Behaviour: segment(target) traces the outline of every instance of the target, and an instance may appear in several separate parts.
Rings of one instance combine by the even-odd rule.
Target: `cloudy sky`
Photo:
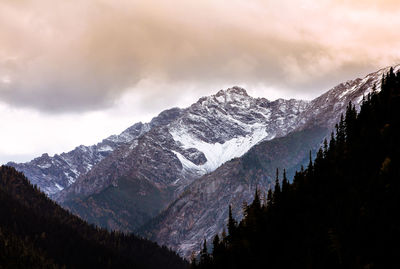
[[[234,85],[244,86],[251,95],[275,99],[280,97],[312,99],[340,82],[367,74],[383,67],[400,63],[400,3],[396,0],[229,0],[145,0],[0,0],[0,164],[10,160],[25,161],[44,152],[51,154],[67,151],[80,144],[92,144],[114,133],[118,133],[135,122],[147,121],[164,109],[174,106],[185,107],[200,97]]]

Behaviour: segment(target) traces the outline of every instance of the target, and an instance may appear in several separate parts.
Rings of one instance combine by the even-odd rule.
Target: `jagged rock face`
[[[42,191],[51,196],[64,189],[75,182],[80,175],[85,174],[95,165],[109,155],[118,147],[145,133],[149,128],[148,124],[137,123],[120,134],[111,136],[105,139],[101,142],[95,145],[87,146],[82,145],[67,153],[57,154],[52,157],[46,154],[34,159],[30,162],[17,164],[10,161],[7,165],[15,167],[18,171],[23,172],[32,183],[37,185]]]
[[[229,89],[220,91],[216,94],[208,97],[204,97],[188,108],[185,114],[171,125],[169,129],[176,139],[184,143],[184,138],[178,135],[184,135],[191,136],[191,140],[199,140],[208,144],[223,143],[237,137],[244,137],[252,134],[255,132],[264,132],[262,136],[268,138],[285,135],[293,128],[293,123],[298,116],[307,106],[308,102],[294,99],[288,100],[279,99],[275,101],[271,102],[263,98],[251,98],[244,89],[238,87],[234,87]]]
[[[263,98],[251,98],[244,89],[234,87],[211,96],[202,98],[191,106],[183,110],[181,114],[168,124],[154,128],[129,144],[121,147],[116,150],[87,173],[79,178],[75,184],[58,194],[55,198],[73,212],[93,221],[100,226],[127,231],[131,231],[139,227],[157,214],[179,195],[191,182],[204,175],[212,172],[225,162],[242,155],[255,145],[264,139],[268,140],[278,136],[283,136],[295,128],[296,119],[308,105],[307,101],[289,100],[281,99],[271,102]],[[119,186],[121,179],[124,184],[141,186],[137,188],[130,188],[129,193],[124,192],[123,197],[129,197],[130,205],[126,207],[126,199],[109,199],[113,192],[120,193]],[[84,208],[97,208],[93,212]],[[122,207],[127,209],[120,215]]]
[[[375,89],[380,91],[382,76],[389,72],[390,68],[385,68],[367,75],[363,79],[359,78],[342,83],[333,88],[310,102],[307,108],[298,119],[305,124],[299,123],[300,128],[308,128],[313,125],[320,126],[331,127],[339,121],[341,115],[350,101],[355,105],[358,111],[361,105],[364,95],[365,97]],[[400,70],[400,65],[394,66],[394,71]]]
[[[296,117],[292,127],[294,131],[286,136],[262,142],[251,148],[246,154],[239,158],[224,164],[215,171],[200,178],[186,188],[182,195],[173,202],[161,214],[138,230],[143,235],[168,246],[177,251],[183,256],[189,258],[193,251],[198,251],[205,237],[209,243],[215,234],[221,232],[227,221],[228,204],[232,205],[234,215],[239,219],[242,217],[242,202],[251,202],[257,186],[264,194],[275,182],[275,168],[287,168],[289,180],[296,170],[308,162],[308,151],[312,149],[313,153],[321,146],[323,138],[327,136],[346,108],[350,101],[359,109],[363,97],[372,91],[375,84],[378,90],[380,85],[382,74],[387,73],[389,69],[383,69],[375,73],[370,74],[363,79],[357,79],[339,85],[309,103],[300,115]],[[399,69],[399,65],[395,70]]]
[[[101,142],[95,145],[89,146],[80,146],[69,152],[65,153],[57,154],[51,158],[47,153],[27,163],[19,163],[9,162],[7,165],[15,167],[19,171],[25,174],[32,184],[36,184],[39,188],[51,197],[55,195],[75,182],[78,177],[87,173],[102,160],[108,156],[116,149],[133,141],[153,128],[158,126],[165,125],[180,115],[181,111],[179,108],[172,108],[161,113],[150,122],[144,124],[140,122],[133,125],[118,135],[113,135],[105,139]]]
[[[230,159],[241,156],[260,141],[286,135],[296,127],[295,123],[300,114],[306,109],[308,102],[299,100],[285,100],[281,99],[271,102],[263,98],[251,98],[244,89],[235,87],[224,91],[220,91],[215,95],[208,97],[204,97],[187,109],[183,116],[169,125],[168,130],[180,150],[174,150],[174,153],[182,164],[184,175],[193,174],[200,176],[211,172]],[[206,162],[193,160],[191,155],[185,154],[187,150],[191,150]],[[200,154],[204,154],[205,160]]]

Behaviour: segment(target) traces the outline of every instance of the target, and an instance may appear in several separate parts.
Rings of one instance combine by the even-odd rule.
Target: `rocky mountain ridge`
[[[78,178],[77,182],[58,194],[55,198],[73,211],[84,217],[109,228],[130,231],[138,227],[157,214],[179,195],[185,188],[196,179],[208,173],[212,172],[225,162],[242,155],[262,140],[282,136],[294,129],[297,118],[309,103],[305,101],[279,99],[272,102],[262,98],[251,98],[243,88],[235,87],[229,89],[220,91],[214,95],[202,98],[188,108],[182,110],[180,116],[166,125],[156,127],[128,145],[123,146],[116,150],[85,175]],[[120,197],[124,196],[130,201],[130,205],[126,205],[126,200],[120,201],[113,198],[113,192],[118,192]],[[129,194],[119,188],[120,184],[129,186]],[[85,209],[89,205],[97,210],[90,212]],[[120,206],[128,210],[120,211]],[[100,219],[107,220],[106,222],[98,221]],[[112,198],[112,203],[108,202]]]
[[[63,190],[75,182],[78,177],[87,173],[97,164],[112,153],[116,149],[131,142],[132,143],[143,134],[158,126],[167,124],[173,119],[179,115],[181,110],[178,108],[172,108],[161,113],[155,117],[148,123],[139,122],[128,128],[118,135],[112,135],[104,139],[97,144],[89,146],[80,145],[71,151],[51,156],[45,153],[29,162],[23,163],[18,163],[10,162],[6,164],[14,167],[19,171],[25,174],[32,184],[36,185],[44,192],[51,197]]]
[[[64,189],[75,182],[80,175],[86,173],[95,165],[110,154],[114,150],[123,144],[128,142],[146,132],[149,128],[148,124],[137,123],[123,132],[119,135],[113,135],[105,139],[96,145],[88,146],[81,145],[69,152],[65,153],[57,154],[50,156],[46,153],[26,163],[19,163],[9,162],[7,165],[15,167],[17,170],[22,172],[28,177],[32,184],[36,184],[42,191],[51,196]]]

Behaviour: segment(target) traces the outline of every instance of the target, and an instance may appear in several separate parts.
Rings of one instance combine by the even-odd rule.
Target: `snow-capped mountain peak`
[[[303,146],[303,140],[308,142],[309,146],[322,141],[310,141],[314,137],[322,137],[306,131],[315,127],[325,131],[330,129],[344,111],[349,101],[359,106],[363,96],[371,92],[374,84],[379,89],[381,77],[390,69],[382,69],[363,78],[342,83],[311,101],[281,99],[270,101],[264,98],[252,98],[243,88],[233,87],[202,98],[187,108],[173,108],[162,112],[149,123],[138,123],[129,128],[118,136],[112,136],[93,146],[81,146],[70,152],[51,157],[46,154],[25,164],[11,164],[26,174],[29,179],[66,206],[72,211],[102,226],[125,231],[133,231],[158,214],[169,205],[171,209],[164,215],[165,219],[160,221],[164,226],[162,234],[156,235],[155,240],[178,250],[185,255],[195,249],[198,239],[216,233],[225,224],[226,211],[216,206],[225,206],[232,201],[247,200],[254,191],[256,184],[248,185],[244,182],[252,176],[233,183],[234,176],[230,172],[238,170],[233,166],[227,168],[225,164],[242,163],[238,159],[228,162],[233,158],[240,157],[269,142],[268,150],[282,155],[289,154]],[[283,143],[296,132],[302,132],[303,136],[298,137],[300,144],[276,144],[274,140]],[[199,206],[199,212],[189,212],[193,207],[188,204],[197,201]],[[194,217],[187,222],[183,221],[190,214],[196,214],[196,225],[193,226]],[[264,187],[268,187],[266,176],[262,174],[257,174],[265,182]],[[286,160],[294,165],[299,156]],[[214,191],[220,183],[223,195]],[[262,159],[269,152],[257,152]],[[272,162],[276,156],[269,156],[270,165],[276,165]],[[221,178],[230,178],[232,182],[228,181],[221,182]],[[184,192],[186,200],[178,200]],[[400,70],[400,66],[395,66],[394,71]],[[275,147],[284,147],[283,151]]]
[[[202,163],[194,163],[177,151],[173,151],[181,163],[184,174],[191,174],[202,175],[213,171],[225,162],[244,154],[253,146],[261,141],[284,135],[292,130],[292,126],[296,119],[306,107],[307,101],[287,100],[281,99],[271,102],[263,98],[254,98],[248,95],[245,89],[236,86],[218,92],[214,95],[202,98],[186,110],[182,117],[171,123],[168,129],[177,146],[183,150],[195,149],[204,154],[206,162]]]
[[[223,100],[218,98],[222,97],[224,98],[224,102],[233,102],[237,100],[244,100],[250,98],[250,97],[245,89],[237,86],[236,86],[223,90],[218,91],[213,97],[218,99],[219,100]]]
[[[88,197],[106,190],[110,191],[122,184],[126,187],[127,181],[136,187],[128,193],[130,198],[157,202],[148,202],[152,209],[145,213],[145,218],[134,218],[140,209],[136,207],[128,214],[132,219],[128,222],[121,223],[119,219],[125,219],[128,215],[111,217],[116,221],[111,224],[97,223],[113,229],[130,230],[141,225],[179,195],[187,186],[200,177],[215,170],[224,163],[234,158],[241,156],[259,142],[286,135],[295,128],[298,117],[307,107],[308,102],[296,100],[285,100],[269,101],[264,98],[254,98],[248,95],[246,91],[239,87],[233,87],[209,96],[200,98],[197,102],[184,109],[174,109],[163,112],[158,117],[169,119],[162,124],[152,128],[148,132],[115,150],[85,174],[80,176],[75,183],[55,196],[58,201],[67,204],[71,203],[75,197]],[[110,211],[101,211],[106,215],[115,210],[119,212],[118,203],[114,200],[113,204],[108,204]],[[103,204],[108,202],[99,200],[97,207],[103,208]],[[151,197],[157,193],[159,198]],[[141,203],[146,208],[147,204]]]

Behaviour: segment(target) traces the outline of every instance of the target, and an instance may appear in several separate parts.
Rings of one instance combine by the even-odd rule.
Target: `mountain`
[[[181,115],[168,124],[153,128],[129,145],[120,147],[83,176],[79,177],[75,183],[57,195],[56,199],[69,209],[89,221],[104,227],[126,231],[131,231],[139,227],[156,215],[172,201],[180,195],[184,188],[198,178],[213,171],[225,162],[241,155],[262,140],[284,136],[297,126],[297,118],[309,103],[302,101],[280,99],[272,102],[262,98],[254,98],[249,96],[243,88],[233,87],[211,96],[202,98],[188,108],[182,110]]]
[[[288,178],[292,178],[296,170],[300,169],[300,165],[307,165],[309,161],[308,151],[312,150],[313,156],[322,144],[324,138],[328,136],[351,100],[358,110],[364,97],[373,91],[373,87],[380,89],[382,75],[390,69],[386,68],[370,74],[363,79],[358,79],[340,84],[309,103],[303,111],[297,118],[296,128],[286,136],[260,142],[241,157],[226,163],[213,172],[198,179],[185,190],[170,206],[154,219],[147,223],[138,230],[141,234],[158,242],[169,246],[183,256],[189,258],[192,252],[199,249],[200,243],[205,237],[209,243],[215,234],[222,231],[228,217],[228,205],[232,206],[233,214],[237,219],[241,219],[243,202],[250,203],[257,188],[263,193],[267,193],[268,189],[274,186],[276,169],[279,168],[281,172],[286,167]],[[399,70],[400,66],[396,66],[395,70]]]
[[[106,228],[124,231],[140,231],[161,243],[170,246],[186,256],[199,247],[194,243],[206,235],[207,239],[213,234],[221,230],[227,217],[227,207],[218,208],[231,202],[234,215],[240,218],[242,201],[249,202],[257,185],[262,185],[265,190],[274,185],[274,173],[276,168],[288,168],[288,177],[309,159],[303,154],[311,149],[316,150],[345,110],[347,104],[352,101],[358,109],[363,97],[372,91],[374,86],[379,89],[382,75],[389,69],[382,69],[363,78],[353,80],[340,84],[312,101],[290,100],[279,99],[275,101],[250,97],[244,89],[236,87],[220,91],[214,95],[202,98],[188,108],[171,110],[163,112],[149,123],[129,141],[125,140],[94,165],[89,171],[79,174],[74,182],[61,191],[55,193],[51,196],[74,213],[88,221]],[[196,213],[187,206],[179,207],[186,202],[197,203],[200,216],[195,226],[185,222],[186,216]],[[204,195],[203,186],[219,186],[211,195]],[[31,170],[40,169],[33,164],[25,171],[29,175]],[[248,180],[257,174],[257,180]],[[236,189],[245,191],[229,192]],[[216,224],[209,229],[210,223]]]
[[[36,158],[29,162],[25,163],[18,163],[10,162],[6,165],[14,167],[19,171],[23,172],[29,179],[31,183],[36,185],[44,192],[50,196],[54,195],[74,183],[79,176],[85,174],[92,169],[92,167],[111,154],[116,149],[133,141],[156,126],[164,125],[179,115],[180,109],[175,108],[165,111],[156,117],[149,123],[144,124],[140,122],[133,125],[118,135],[113,135],[105,139],[96,145],[88,146],[82,145],[67,153],[56,154],[52,157],[45,153],[41,156]]]
[[[400,235],[398,214],[400,207],[400,72],[389,71],[385,76],[381,91],[372,93],[366,97],[358,115],[354,105],[349,106],[343,119],[339,121],[336,133],[318,152],[314,162],[311,158],[307,168],[296,173],[292,185],[284,178],[277,182],[274,193],[270,192],[266,201],[260,201],[259,193],[255,192],[253,204],[244,207],[244,219],[238,223],[230,216],[228,222],[228,233],[214,238],[211,256],[207,251],[206,242],[200,254],[200,263],[192,263],[192,268],[356,268],[398,268],[400,264],[398,257]]]
[[[0,268],[7,268],[187,268],[187,263],[175,253],[150,241],[131,235],[114,232],[110,233],[87,223],[63,209],[35,187],[30,184],[23,174],[8,166],[0,166]]]

